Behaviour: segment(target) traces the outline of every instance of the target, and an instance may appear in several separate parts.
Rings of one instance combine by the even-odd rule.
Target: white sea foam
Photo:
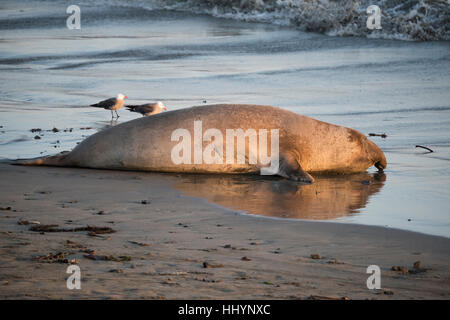
[[[334,0],[132,0],[104,0],[110,4],[143,8],[150,10],[160,9],[184,11],[195,13],[207,14],[217,17],[233,19],[244,21],[269,23],[287,26],[295,26],[302,30],[323,33],[334,36],[364,36],[370,38],[380,38],[423,41],[430,40],[450,40],[450,0],[382,0],[378,1],[368,0],[344,0],[340,1]],[[382,30],[369,30],[366,26],[367,15],[366,10],[368,5],[377,4],[381,9]]]

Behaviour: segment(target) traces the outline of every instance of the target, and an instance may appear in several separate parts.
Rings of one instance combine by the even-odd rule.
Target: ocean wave
[[[269,23],[287,26],[294,26],[304,31],[324,33],[333,36],[364,36],[370,38],[377,38],[420,41],[439,40],[450,40],[450,0],[381,0],[377,1],[369,0],[247,0],[105,0],[104,2],[115,5],[141,8],[151,10],[164,9],[211,15],[217,17],[234,19],[244,21]],[[370,30],[365,26],[368,16],[366,12],[367,8],[374,3],[381,8],[381,30]]]
[[[44,63],[48,61],[75,60],[83,60],[63,64],[48,68],[52,70],[70,69],[97,64],[110,63],[134,60],[152,61],[165,60],[172,60],[195,56],[193,53],[181,53],[177,52],[171,53],[158,53],[149,49],[142,48],[144,49],[126,50],[81,54],[79,53],[67,55],[39,55],[20,57],[8,58],[0,59],[0,65],[16,65],[39,62]],[[12,70],[12,68],[8,68],[7,70]]]

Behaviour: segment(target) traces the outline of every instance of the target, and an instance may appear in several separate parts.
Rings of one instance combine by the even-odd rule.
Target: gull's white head
[[[158,101],[157,104],[160,108],[165,110],[166,112],[167,110],[167,109],[164,104],[160,101]]]
[[[117,95],[117,99],[119,100],[123,100],[129,98],[127,96],[120,93]]]

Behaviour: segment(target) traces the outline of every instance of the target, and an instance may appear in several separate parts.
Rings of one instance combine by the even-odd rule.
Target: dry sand
[[[172,187],[181,179],[175,175],[62,168],[13,166],[0,163],[0,299],[78,299],[82,298],[167,299],[305,299],[313,296],[358,299],[450,299],[450,262],[449,257],[450,239],[388,228],[325,222],[292,221],[244,215],[214,206],[201,199],[184,196]],[[19,220],[39,221],[41,226],[51,224],[66,228],[93,226],[114,228],[115,233],[90,235],[86,231],[74,232],[35,232],[28,229],[34,225],[17,224]],[[76,260],[81,269],[82,282],[80,290],[67,290],[66,285],[68,262],[47,262],[36,257],[65,252],[65,259]],[[368,290],[366,268],[373,264],[380,266],[382,290]],[[93,250],[96,256],[110,256],[123,261],[91,260],[84,256]],[[418,259],[427,271],[416,273],[413,265]],[[392,266],[404,266],[413,272],[391,271]],[[312,254],[319,254],[322,259],[311,259]],[[203,268],[205,263],[216,268]]]

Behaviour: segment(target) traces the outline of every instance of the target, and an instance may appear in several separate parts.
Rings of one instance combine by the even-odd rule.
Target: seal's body
[[[203,133],[212,128],[217,129],[224,134],[230,129],[254,130],[257,132],[279,130],[279,165],[276,174],[296,181],[312,182],[313,178],[306,172],[328,172],[341,173],[362,172],[374,164],[380,171],[386,167],[386,160],[382,151],[364,135],[352,129],[323,122],[276,107],[253,105],[209,105],[189,108],[163,113],[126,122],[95,134],[86,139],[70,152],[48,157],[18,162],[22,164],[35,165],[68,166],[109,169],[201,173],[259,173],[264,166],[260,163],[227,163],[225,154],[216,148],[219,157],[223,158],[223,162],[210,164],[203,162],[173,163],[173,149],[180,141],[174,141],[172,134],[176,129],[186,129],[194,136],[194,121],[201,121]],[[245,142],[248,161],[249,152],[257,152],[247,138]],[[224,136],[223,142],[225,151],[227,142]],[[202,141],[204,147],[212,142]],[[195,147],[193,142],[191,152],[195,152]]]

